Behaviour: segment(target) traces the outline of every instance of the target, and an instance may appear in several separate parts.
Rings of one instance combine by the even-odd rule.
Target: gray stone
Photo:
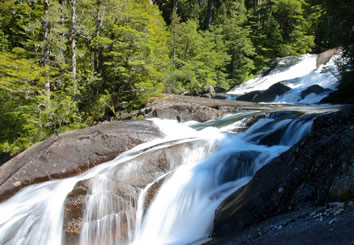
[[[52,179],[58,179],[76,175],[93,167],[103,162],[111,160],[121,153],[141,143],[149,141],[162,135],[158,128],[150,121],[123,121],[104,124],[64,133],[57,136],[53,136],[43,141],[36,144],[12,159],[0,167],[0,202],[10,197],[20,189],[31,184],[38,183]]]

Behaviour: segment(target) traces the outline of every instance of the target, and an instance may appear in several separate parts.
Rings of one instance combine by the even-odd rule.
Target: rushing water
[[[165,135],[164,138],[140,145],[122,154],[113,160],[102,164],[78,176],[61,180],[50,181],[26,187],[10,199],[0,204],[0,245],[27,245],[46,244],[50,245],[73,244],[91,245],[102,244],[107,245],[112,244],[154,244],[158,245],[171,244],[188,244],[208,236],[211,229],[215,210],[226,197],[251,180],[256,171],[293,145],[310,132],[315,115],[305,110],[313,111],[312,107],[295,112],[298,108],[294,106],[292,110],[285,112],[274,112],[262,117],[248,128],[247,120],[262,113],[258,111],[248,111],[227,115],[218,120],[201,123],[195,122],[180,123],[167,120],[153,120]],[[265,89],[277,82],[292,79],[287,85],[294,89],[275,100],[279,102],[304,103],[298,99],[300,91],[316,82],[325,88],[335,89],[336,81],[332,72],[327,72],[334,66],[330,63],[326,66],[326,73],[323,66],[318,69],[314,68],[315,55],[307,55],[299,58],[290,58],[282,59],[276,68],[266,77],[259,77],[232,91],[233,94],[242,94],[256,89],[260,90]],[[66,237],[65,222],[67,215],[65,211],[66,201],[72,190],[83,183],[87,186],[83,209],[76,232],[76,236],[71,240]],[[149,169],[149,156],[162,152],[166,155],[166,169],[160,170],[154,165]],[[318,96],[305,97],[307,102],[317,102]],[[326,110],[318,107],[314,111]],[[169,150],[180,149],[169,154]],[[158,186],[156,193],[151,190]],[[151,203],[148,197],[153,195]]]
[[[281,58],[275,68],[270,71],[268,75],[260,75],[255,78],[250,80],[243,84],[232,89],[228,94],[233,95],[233,99],[241,95],[257,90],[266,90],[271,86],[279,82],[291,88],[291,90],[280,96],[276,97],[273,103],[292,103],[311,104],[318,103],[332,91],[337,89],[338,83],[338,71],[334,61],[341,58],[340,54],[334,56],[325,64],[317,67],[317,54],[307,54],[299,57],[289,57]],[[327,90],[327,91],[319,94],[311,93],[304,97],[301,96],[301,92],[313,85],[318,85]]]
[[[295,115],[291,114],[285,115],[281,113],[277,113],[267,118],[261,119],[244,133],[228,134],[219,146],[219,150],[198,163],[192,163],[184,165],[177,169],[173,175],[163,184],[146,214],[144,220],[137,229],[134,244],[188,244],[199,239],[207,237],[211,228],[215,210],[226,197],[248,182],[258,169],[295,143],[310,131],[312,123],[313,116],[305,116],[295,119],[287,118]]]
[[[299,113],[273,113],[259,120],[245,132],[239,133],[234,132],[244,128],[243,121],[255,113],[246,112],[225,116],[222,120],[203,123],[192,123],[188,126],[172,121],[154,120],[160,128],[166,134],[166,138],[141,145],[121,155],[114,160],[98,166],[79,176],[61,180],[51,181],[27,187],[10,199],[0,205],[0,244],[63,244],[63,216],[65,199],[78,181],[90,180],[90,192],[86,199],[86,206],[81,226],[80,244],[186,244],[208,236],[216,208],[227,196],[249,181],[258,169],[295,143],[310,131],[313,116],[305,115],[298,117]],[[134,161],[140,157],[160,149],[188,142],[197,142],[204,139],[204,144],[183,152],[182,161],[177,164],[170,164],[168,173],[157,178],[140,191],[140,198],[122,198],[109,191],[113,186],[109,179],[115,178],[124,180],[124,175],[128,179],[136,170]],[[145,195],[153,183],[167,177],[147,210],[144,210]],[[133,162],[129,168],[117,168],[128,161]],[[126,233],[122,239],[122,232]]]

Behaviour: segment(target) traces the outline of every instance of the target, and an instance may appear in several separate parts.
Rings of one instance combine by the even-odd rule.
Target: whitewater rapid
[[[226,116],[220,120],[199,123],[193,122],[182,124],[175,121],[155,119],[154,122],[166,136],[165,138],[142,144],[122,154],[113,160],[98,166],[78,176],[65,179],[45,182],[27,187],[8,200],[0,204],[0,244],[43,244],[58,245],[65,244],[63,237],[64,208],[66,197],[78,182],[90,179],[90,192],[86,199],[85,210],[82,219],[79,244],[114,244],[186,244],[209,236],[215,210],[226,197],[249,181],[258,169],[295,143],[311,130],[313,116],[307,115],[299,117],[295,114],[275,113],[259,120],[247,130],[241,133],[234,132],[245,129],[245,121],[250,116],[254,116],[257,112],[242,112]],[[104,191],[111,187],[105,181],[115,175],[114,169],[121,164],[135,159],[144,154],[185,142],[197,142],[202,139],[206,144],[182,152],[182,162],[170,165],[170,170],[142,189],[137,200],[126,200],[122,203],[115,204],[112,192]],[[164,181],[147,210],[144,209],[145,196],[151,186],[158,181]],[[279,131],[285,132],[283,136],[274,141],[268,139]],[[125,212],[111,213],[118,208],[113,205],[124,205],[120,208]],[[120,227],[128,221],[128,231]],[[123,239],[119,236],[122,232],[127,232]],[[135,173],[133,169],[125,174]]]
[[[306,54],[298,57],[286,57],[279,59],[279,60],[275,68],[265,75],[262,74],[234,88],[227,93],[234,99],[244,94],[257,90],[264,91],[273,85],[280,82],[284,85],[288,86],[291,90],[280,96],[276,97],[272,103],[303,104],[314,104],[319,102],[331,92],[338,89],[339,72],[336,65],[336,60],[341,59],[341,54],[333,55],[328,62],[317,67],[317,59],[318,55],[314,54]],[[318,85],[328,90],[320,94],[310,93],[304,97],[300,94],[308,88],[314,85]]]
[[[170,178],[162,185],[146,213],[136,230],[133,245],[152,244],[189,244],[203,238],[208,237],[212,226],[215,210],[225,198],[250,181],[252,177],[262,166],[297,142],[311,130],[313,116],[306,116],[295,119],[288,118],[280,120],[277,116],[259,120],[245,132],[236,134],[227,135],[218,147],[219,150],[197,163],[193,162],[185,164],[178,168]],[[265,143],[265,138],[284,130],[284,134],[278,141]]]
[[[107,245],[126,244],[138,245],[153,244],[161,245],[170,244],[189,244],[209,236],[216,208],[222,203],[225,198],[250,181],[256,172],[263,166],[296,143],[311,131],[312,123],[316,115],[310,113],[328,110],[318,107],[298,110],[294,105],[289,111],[281,111],[270,113],[263,113],[259,111],[244,111],[227,115],[220,119],[201,123],[197,122],[178,123],[177,121],[154,119],[153,121],[166,137],[139,145],[128,151],[123,153],[113,160],[97,166],[78,176],[60,180],[55,180],[26,187],[8,200],[0,203],[0,244],[13,245],[35,245],[39,244],[58,245],[65,244],[63,224],[66,198],[76,185],[87,180],[89,189],[84,200],[84,209],[79,223],[77,244],[86,245],[103,244]],[[316,55],[304,55],[296,58],[287,57],[280,60],[275,68],[267,76],[259,76],[236,88],[228,93],[236,97],[254,90],[264,90],[279,82],[291,88],[289,92],[277,97],[273,103],[316,103],[329,93],[311,94],[301,99],[301,92],[310,86],[316,84],[330,91],[335,90],[338,84],[337,78],[338,72],[335,67],[335,57],[323,66],[316,67]],[[133,186],[135,196],[125,198],[110,190],[115,187],[115,179],[123,181],[136,174],[140,161],[157,151],[190,143],[194,145],[186,147],[177,155],[169,159],[167,172],[162,173],[144,186]],[[153,196],[150,205],[146,206],[151,189],[157,185],[161,185]],[[253,117],[259,118],[250,128],[247,120]]]

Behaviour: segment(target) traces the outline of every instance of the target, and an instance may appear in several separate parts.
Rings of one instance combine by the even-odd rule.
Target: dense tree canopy
[[[343,47],[347,62],[340,64],[342,72],[342,88],[349,93],[353,93],[354,46],[353,42],[354,20],[353,1],[324,0],[128,0],[1,0],[0,8],[0,154],[4,152],[14,154],[55,133],[94,124],[99,121],[119,119],[122,114],[127,114],[144,106],[152,95],[162,92],[183,93],[198,95],[207,92],[210,86],[220,90],[225,90],[250,78],[268,66],[270,61],[277,57],[320,51],[339,46]]]

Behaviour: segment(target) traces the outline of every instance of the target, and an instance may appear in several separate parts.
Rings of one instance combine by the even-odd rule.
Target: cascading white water
[[[107,179],[111,177],[115,167],[128,161],[133,161],[140,156],[162,149],[185,142],[192,142],[198,139],[203,139],[208,143],[186,150],[180,158],[184,161],[177,163],[171,161],[169,166],[170,172],[184,162],[198,162],[211,152],[213,144],[224,136],[218,130],[209,128],[199,132],[176,122],[160,121],[159,128],[167,135],[164,139],[142,144],[122,154],[115,159],[100,165],[78,176],[61,180],[50,181],[25,188],[8,200],[0,204],[0,244],[14,245],[43,244],[63,244],[63,229],[64,203],[67,196],[78,182],[84,180],[90,180],[90,192],[87,198],[85,213],[83,219],[80,240],[80,244],[117,244],[117,241],[122,241],[122,244],[131,241],[135,224],[135,200],[114,199],[108,188],[112,187]],[[128,226],[127,239],[120,240],[120,228],[124,222],[131,222]],[[134,167],[128,167],[123,169],[126,176],[134,172]],[[119,213],[114,213],[115,210],[123,210]]]
[[[78,176],[61,180],[50,181],[25,188],[10,199],[0,204],[0,244],[15,245],[22,244],[26,245],[39,244],[58,245],[65,244],[63,227],[65,199],[79,181],[87,181],[88,190],[77,244],[93,245],[100,244],[155,244],[159,245],[170,244],[186,244],[207,237],[211,228],[215,210],[228,195],[247,183],[259,168],[297,142],[310,131],[313,119],[309,113],[299,117],[299,113],[274,113],[267,117],[259,120],[244,132],[234,133],[248,128],[243,121],[259,112],[249,111],[224,116],[223,119],[201,123],[193,122],[182,123],[166,120],[153,120],[167,137],[140,145],[122,154],[112,161],[100,165]],[[325,88],[335,89],[337,82],[333,58],[327,65],[316,69],[316,55],[305,55],[298,58],[285,58],[266,76],[253,79],[229,93],[238,95],[255,90],[263,90],[280,81],[293,80],[286,83],[293,90],[275,99],[280,103],[317,103],[322,95],[311,94],[302,99],[298,99],[302,90],[315,83]],[[125,182],[134,179],[142,166],[141,159],[162,149],[190,143],[179,155],[169,159],[167,170],[155,173],[139,184],[124,186]],[[147,201],[150,189],[161,182],[162,185],[147,208]],[[117,193],[117,184],[132,189],[133,196]]]
[[[52,181],[41,184],[29,186],[9,200],[1,204],[0,205],[0,244],[28,245],[29,244],[62,244],[63,203],[67,195],[76,183],[75,178],[62,181]]]
[[[137,162],[133,163],[123,169],[116,170],[114,165],[102,171],[90,181],[90,194],[87,199],[86,206],[80,240],[80,245],[101,244],[103,240],[105,244],[128,244],[133,238],[133,232],[135,228],[136,218],[136,206],[137,198],[130,197],[124,198],[111,191],[117,188],[117,182],[123,184],[128,181],[135,173],[140,164]],[[170,161],[169,171],[173,171],[178,166],[193,162],[198,162],[202,159],[209,153],[214,142],[223,136],[218,131],[209,128],[199,132],[173,121],[156,121],[160,129],[168,135],[163,141],[176,143],[186,142],[197,139],[209,140],[209,147],[202,145],[189,149],[185,149],[181,161],[177,163]],[[148,151],[152,152],[167,146],[161,145],[160,140]]]
[[[341,54],[334,55],[327,63],[318,67],[316,63],[317,55],[311,54],[307,54],[299,57],[287,57],[280,59],[276,67],[270,71],[270,73],[264,76],[260,75],[234,88],[227,93],[236,98],[242,95],[257,90],[263,91],[267,89],[271,86],[279,82],[291,88],[291,90],[280,96],[276,97],[273,103],[293,103],[312,104],[317,103],[332,91],[337,89],[338,83],[338,75],[339,73],[335,64],[336,60],[341,58]],[[310,93],[304,97],[300,93],[313,85],[318,85],[325,89],[329,90],[319,94]]]
[[[191,125],[199,131],[173,121],[156,120],[155,123],[168,135],[165,139],[143,144],[122,154],[114,160],[98,166],[79,176],[61,180],[50,181],[25,188],[10,199],[0,204],[0,244],[64,244],[63,231],[64,202],[67,195],[79,181],[89,180],[90,191],[86,201],[86,207],[81,226],[80,244],[166,244],[170,242],[184,244],[207,236],[213,219],[214,211],[222,200],[235,190],[249,181],[257,169],[286,149],[310,130],[311,118],[305,116],[295,120],[273,117],[262,119],[245,132],[240,134],[230,133],[237,127],[243,128],[242,119],[255,113],[247,112],[225,116],[223,120]],[[152,152],[183,142],[196,142],[201,139],[207,140],[207,144],[185,149],[179,163],[171,161],[168,172],[155,180],[142,191],[138,200],[116,198],[108,188],[113,188],[108,180],[115,177],[120,179],[122,175],[117,176],[116,167],[129,161],[134,162],[123,169],[127,177],[135,172],[136,159]],[[164,178],[166,175],[166,179],[147,212],[144,209],[145,196],[151,185]],[[267,138],[279,131],[287,131],[283,136],[267,146]],[[124,239],[120,238],[124,232]]]
[[[226,197],[248,182],[258,169],[295,143],[310,131],[312,123],[312,116],[305,116],[298,119],[285,119],[271,118],[261,119],[245,132],[228,136],[219,147],[219,150],[199,163],[192,163],[179,167],[175,172],[162,186],[146,213],[143,221],[137,229],[134,245],[147,244],[188,244],[208,236],[211,228],[215,210]],[[279,132],[286,132],[278,138],[274,136]],[[269,146],[261,144],[267,142]]]

